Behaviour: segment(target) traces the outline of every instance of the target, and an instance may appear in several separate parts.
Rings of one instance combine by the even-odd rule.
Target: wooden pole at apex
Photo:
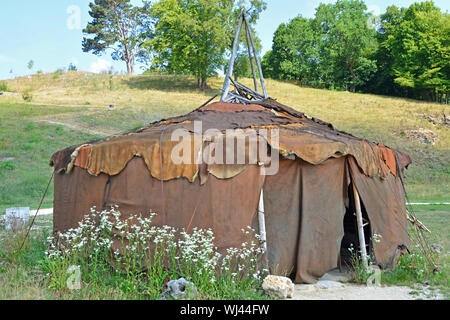
[[[237,49],[239,45],[239,38],[242,25],[244,21],[244,10],[240,16],[239,15],[238,25],[236,31],[230,60],[229,62],[227,74],[225,76],[222,95],[220,101],[224,101],[228,95],[230,84],[230,78],[232,77],[233,71],[236,55]]]
[[[258,92],[258,84],[255,69],[251,47],[251,43],[250,38],[248,32],[246,32],[246,41],[249,57],[249,62],[250,62],[253,79],[255,91]]]
[[[263,93],[264,98],[267,100],[268,96],[263,75],[260,60],[258,56],[258,52],[257,52],[254,39],[252,33],[250,25],[245,15],[244,14],[243,18],[245,22],[247,33],[249,35],[253,51],[257,66],[260,78],[261,85]]]

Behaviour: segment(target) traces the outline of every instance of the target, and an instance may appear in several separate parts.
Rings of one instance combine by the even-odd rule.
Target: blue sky
[[[34,66],[31,72],[35,73],[38,69],[44,72],[54,72],[57,68],[67,67],[71,63],[75,64],[79,70],[98,71],[107,66],[111,65],[114,71],[122,72],[126,70],[124,62],[112,61],[109,53],[99,57],[89,53],[82,53],[81,42],[83,37],[81,29],[85,27],[89,20],[88,9],[89,0],[43,0],[39,1],[25,0],[9,0],[1,2],[0,11],[0,79],[3,79],[30,74],[27,65],[28,61],[33,60]],[[322,2],[327,3],[334,2],[334,0],[268,0],[268,8],[262,15],[256,26],[257,34],[262,41],[263,53],[271,49],[273,34],[277,27],[300,14],[305,17],[312,17],[318,4]],[[400,7],[406,7],[417,1],[399,0],[365,0],[369,10],[377,14],[384,12],[387,6],[395,4]],[[435,4],[445,12],[450,10],[450,0],[436,0]],[[139,73],[142,71],[138,65],[135,73]],[[134,3],[139,4],[141,0],[133,0]]]

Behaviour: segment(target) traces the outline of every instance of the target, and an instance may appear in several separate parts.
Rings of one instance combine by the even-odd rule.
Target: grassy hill
[[[209,80],[210,89],[204,92],[196,89],[196,80],[185,76],[149,75],[145,76],[101,75],[73,71],[64,73],[39,74],[5,81],[8,91],[0,96],[0,211],[7,207],[24,205],[36,208],[51,173],[48,163],[50,156],[59,149],[94,138],[98,138],[141,126],[158,119],[186,113],[199,106],[220,90],[223,79],[215,78]],[[449,188],[450,174],[450,130],[446,124],[434,124],[427,120],[427,116],[437,117],[443,114],[450,114],[449,106],[411,100],[372,95],[303,88],[291,83],[269,80],[267,86],[269,95],[281,102],[314,117],[333,123],[336,128],[409,153],[415,161],[406,172],[406,186],[410,200],[450,200]],[[421,128],[431,130],[436,137],[435,145],[421,143],[409,137],[408,132]],[[52,207],[53,191],[51,187],[44,207]],[[26,91],[31,94],[31,102],[25,102],[22,95]],[[251,85],[251,79],[242,79],[243,84]],[[107,109],[111,103],[115,106],[114,110]]]
[[[147,76],[100,75],[78,72],[57,73],[26,77],[0,82],[0,90],[6,91],[0,98],[0,215],[6,207],[19,206],[37,207],[52,172],[47,162],[54,152],[67,146],[143,126],[155,120],[188,112],[202,104],[220,90],[223,79],[213,79],[209,81],[210,88],[205,92],[197,90],[195,80],[189,77],[151,75]],[[336,128],[409,153],[415,161],[406,172],[406,187],[410,200],[427,200],[450,201],[450,135],[448,126],[435,120],[444,113],[450,114],[449,106],[397,98],[302,88],[292,83],[267,80],[268,94],[282,103],[313,116],[332,123]],[[51,217],[44,216],[37,219],[32,236],[23,256],[17,261],[13,243],[14,237],[0,237],[0,299],[121,299],[125,294],[103,283],[86,283],[87,292],[78,293],[50,290],[41,270],[44,252],[48,248],[44,240],[52,229]],[[440,244],[443,249],[437,260],[442,272],[434,274],[428,267],[415,242],[410,246],[413,254],[400,262],[401,267],[392,271],[383,271],[382,284],[412,286],[416,293],[426,286],[432,290],[439,289],[446,299],[450,297],[448,272],[450,241],[448,223],[449,205],[428,206],[414,206],[417,216],[433,233],[426,235],[430,243]],[[431,130],[436,139],[436,144],[423,144],[409,137],[408,131],[421,128]],[[52,207],[53,191],[52,185],[42,207]],[[28,94],[28,102],[24,102],[23,92]],[[244,83],[250,86],[252,81],[244,79]],[[116,107],[109,111],[111,103]]]

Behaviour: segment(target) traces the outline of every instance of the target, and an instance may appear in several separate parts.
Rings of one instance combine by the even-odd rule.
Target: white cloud
[[[381,14],[381,10],[379,6],[375,5],[368,5],[367,8],[367,12],[371,12],[373,15],[378,16]]]
[[[69,16],[67,19],[66,24],[69,30],[77,30],[81,29],[81,10],[79,6],[75,5],[72,5],[68,7],[66,11]]]
[[[0,54],[0,62],[6,63],[8,62],[12,62],[16,61],[14,59]]]
[[[94,73],[108,73],[112,68],[112,66],[110,62],[106,60],[99,58],[96,62],[92,63],[90,67],[90,71]]]

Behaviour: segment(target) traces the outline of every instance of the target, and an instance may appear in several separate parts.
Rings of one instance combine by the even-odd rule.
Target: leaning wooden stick
[[[266,269],[268,269],[269,265],[268,262],[267,249],[266,228],[265,223],[264,202],[263,193],[263,189],[261,189],[260,197],[259,201],[258,210],[258,215],[260,238],[261,243],[264,250],[264,260],[263,262]]]
[[[352,184],[355,201],[356,215],[357,219],[358,233],[360,245],[360,250],[362,258],[363,264],[363,265],[367,271],[368,268],[368,263],[366,247],[364,232],[363,220],[362,215],[361,206],[359,194],[356,187],[354,181]]]
[[[418,228],[428,232],[431,233],[431,231],[419,220],[415,217],[411,217],[408,211],[406,212],[407,220],[409,221],[415,226],[419,227]]]

